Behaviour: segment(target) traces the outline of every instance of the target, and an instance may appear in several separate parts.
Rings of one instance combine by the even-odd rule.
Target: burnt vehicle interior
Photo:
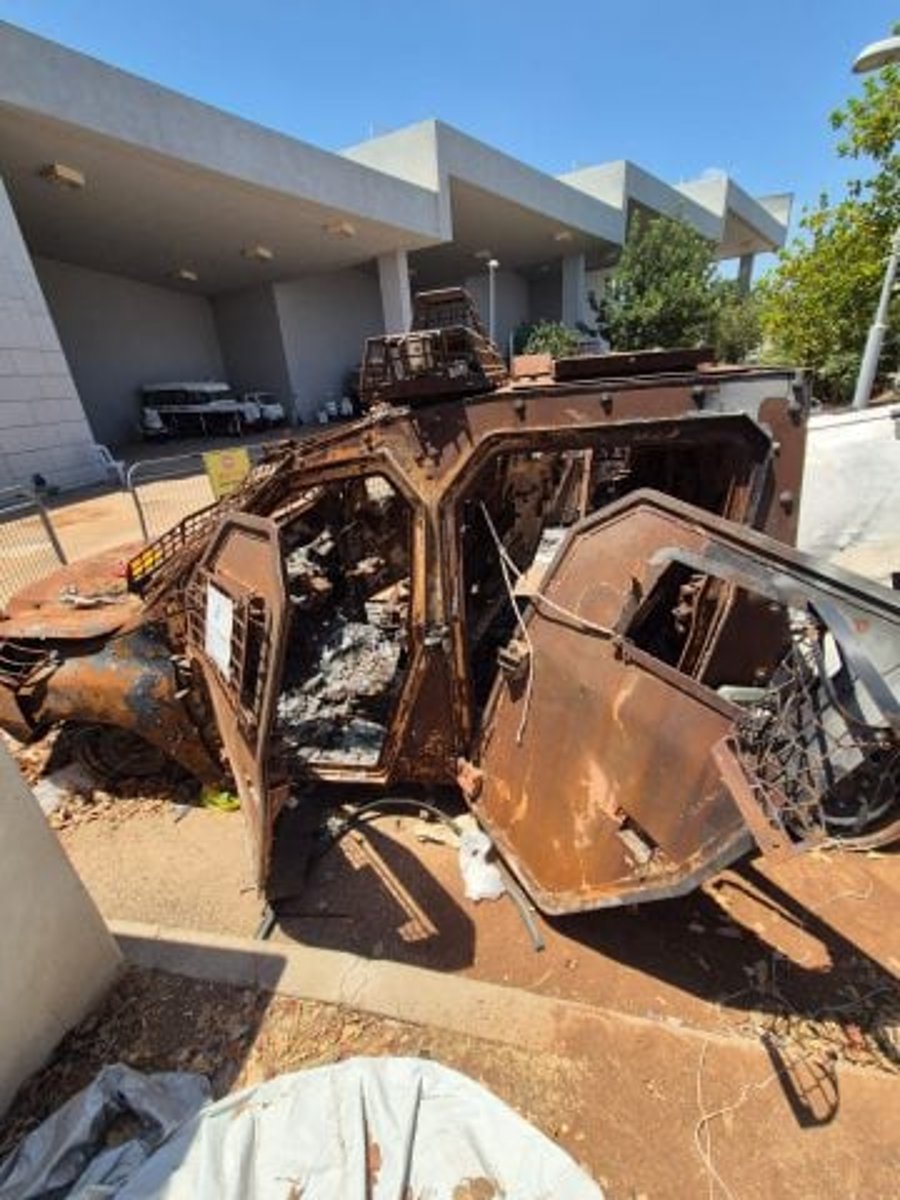
[[[542,577],[567,529],[585,517],[639,489],[651,486],[712,513],[738,520],[750,520],[748,482],[754,463],[750,444],[733,436],[703,438],[698,444],[647,434],[642,444],[602,432],[582,441],[582,445],[554,450],[496,451],[480,466],[458,505],[457,514],[472,694],[476,710],[481,713],[497,672],[498,655],[514,633],[520,609]]]
[[[383,475],[372,474],[324,483],[312,489],[281,530],[290,613],[284,665],[273,737],[284,759],[300,775],[305,764],[373,766],[378,763],[408,667],[412,521],[408,503]]]

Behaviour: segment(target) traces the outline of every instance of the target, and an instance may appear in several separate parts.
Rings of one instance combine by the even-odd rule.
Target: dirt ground
[[[612,1200],[794,1198],[891,1196],[900,1161],[898,933],[886,914],[897,912],[900,858],[893,854],[856,856],[812,855],[776,872],[750,860],[687,899],[551,922],[534,916],[546,947],[537,953],[510,899],[476,905],[464,898],[455,847],[445,841],[445,828],[412,816],[385,816],[350,833],[307,871],[304,811],[297,809],[278,831],[279,920],[273,936],[473,976],[644,1018],[670,1038],[665,1046],[651,1032],[613,1061],[587,1043],[562,1055],[544,1054],[296,1000],[132,971],[105,1007],[65,1042],[49,1067],[28,1083],[0,1131],[0,1150],[91,1078],[103,1063],[123,1060],[143,1069],[191,1068],[211,1075],[216,1095],[288,1071],[360,1054],[425,1054],[481,1080],[588,1168]],[[105,916],[249,936],[261,917],[241,813],[198,808],[194,786],[177,780],[142,796],[126,781],[116,795],[100,786],[64,803],[50,818],[62,844]],[[772,1057],[772,1071],[738,1076],[722,1047],[722,1036],[749,1052],[763,1043]],[[41,772],[51,746],[18,747],[18,760],[31,781]],[[783,1057],[808,1074],[799,1095],[784,1085]],[[703,1163],[708,1135],[723,1189]]]
[[[773,1029],[827,1045],[845,1060],[889,1070],[900,1057],[900,933],[882,915],[900,904],[900,856],[813,854],[773,870],[764,861],[749,859],[684,899],[551,921],[532,914],[545,946],[537,952],[511,899],[475,904],[464,897],[455,848],[442,827],[412,816],[384,816],[353,832],[309,867],[311,844],[296,813],[281,822],[277,839],[278,921],[272,937],[465,975],[699,1029],[739,1031],[753,1038]],[[97,800],[66,805],[52,817],[64,848],[105,916],[252,937],[262,917],[241,813],[222,813],[183,803],[186,792],[167,798],[117,799],[101,790]]]
[[[131,969],[101,1008],[65,1040],[49,1064],[23,1088],[0,1127],[0,1157],[66,1098],[88,1083],[103,1064],[123,1061],[140,1070],[194,1070],[209,1076],[215,1097],[284,1073],[363,1055],[426,1056],[463,1072],[486,1086],[569,1153],[598,1181],[609,1200],[686,1200],[707,1195],[733,1200],[804,1200],[808,1197],[872,1200],[893,1195],[899,1154],[885,1080],[874,1071],[852,1070],[836,1077],[827,1065],[808,1064],[807,1091],[800,1101],[778,1089],[779,1065],[749,1080],[735,1076],[733,1060],[720,1045],[691,1043],[663,1060],[651,1037],[640,1044],[627,1061],[599,1061],[589,1045],[566,1056],[536,1055],[500,1044],[370,1016],[351,1010]],[[790,1118],[789,1102],[799,1105],[796,1125]]]

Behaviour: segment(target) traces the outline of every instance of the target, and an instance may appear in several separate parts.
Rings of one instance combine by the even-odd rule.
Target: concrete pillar
[[[400,333],[408,331],[412,322],[412,309],[407,254],[405,250],[397,250],[378,257],[379,277],[385,332],[390,333]]]
[[[93,447],[94,440],[32,262],[4,186],[0,178],[0,485],[31,484],[33,475],[41,474],[48,484],[67,487],[96,482],[106,476]]]
[[[562,323],[570,328],[575,328],[579,322],[584,322],[586,315],[586,298],[587,294],[585,258],[585,254],[575,254],[562,258]]]
[[[741,294],[745,295],[749,293],[751,287],[755,255],[751,253],[741,256],[739,262],[738,283],[738,287]]]
[[[4,744],[0,741],[0,912],[0,963],[3,969],[0,990],[0,1115],[25,1078],[42,1066],[62,1037],[92,1009],[115,978],[121,963],[120,954],[95,906],[75,872]]]

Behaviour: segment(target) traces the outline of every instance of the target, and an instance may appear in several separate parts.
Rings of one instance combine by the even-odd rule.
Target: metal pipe
[[[888,315],[900,250],[900,226],[893,234],[879,300],[874,319],[869,330],[857,381],[852,405],[854,409],[864,408],[868,405],[877,372],[884,336],[888,326]]]
[[[67,564],[67,558],[42,499],[37,492],[32,491],[34,503],[45,531],[61,564]]]

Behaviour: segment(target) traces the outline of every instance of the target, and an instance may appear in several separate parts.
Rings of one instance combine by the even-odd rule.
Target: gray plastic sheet
[[[77,1094],[38,1127],[0,1165],[0,1200],[46,1200],[66,1196],[92,1200],[115,1195],[121,1186],[169,1135],[197,1112],[211,1096],[208,1082],[203,1076],[180,1072],[145,1075],[121,1063],[105,1067],[88,1087]],[[107,1134],[124,1118],[133,1118],[138,1124],[138,1134],[118,1145],[106,1146]]]

